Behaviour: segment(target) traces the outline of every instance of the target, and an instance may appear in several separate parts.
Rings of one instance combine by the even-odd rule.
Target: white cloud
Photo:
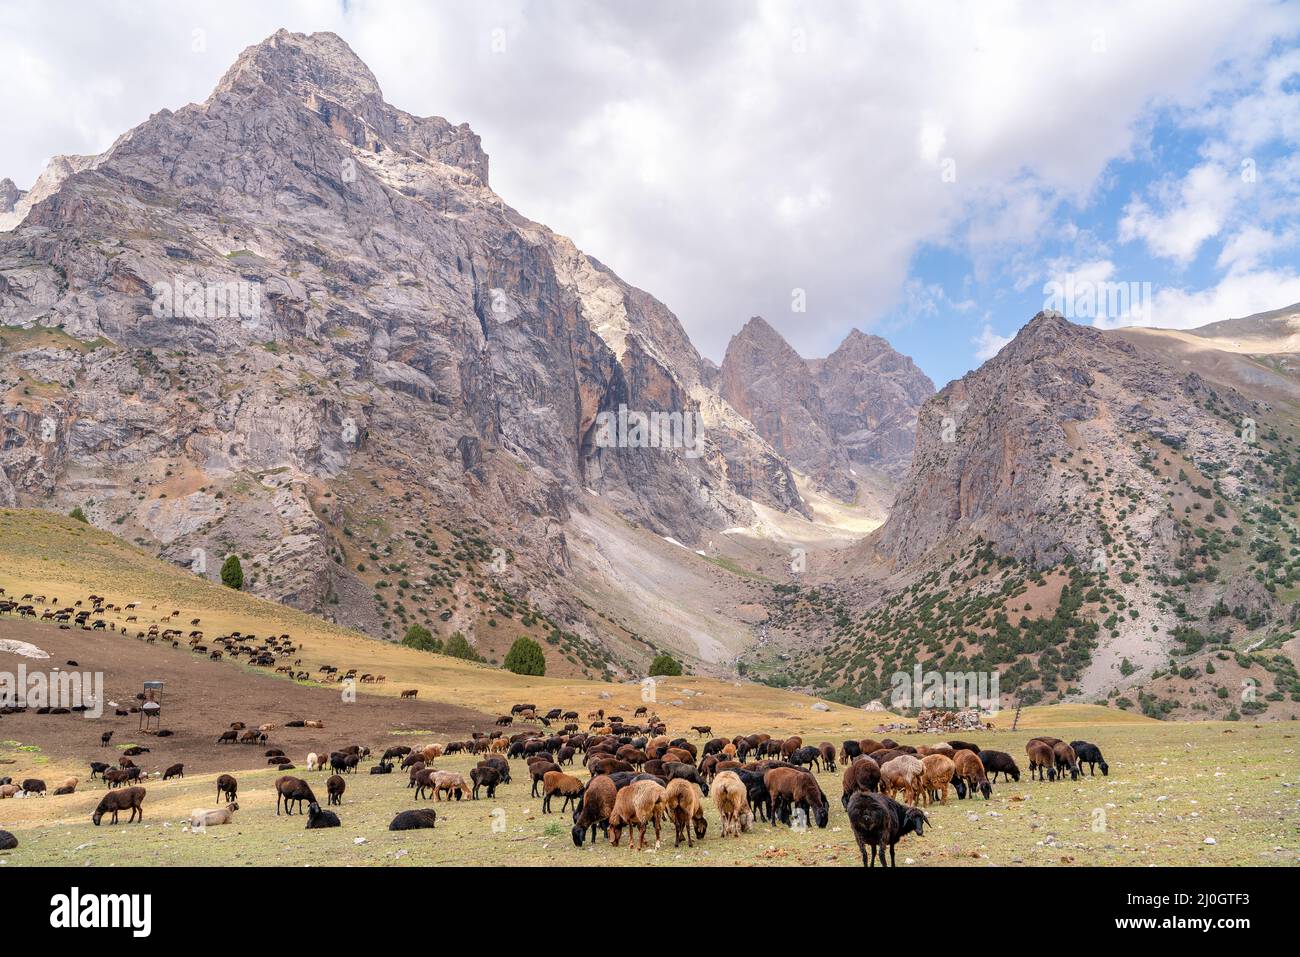
[[[986,323],[982,327],[978,336],[971,340],[976,346],[975,359],[981,363],[996,356],[1001,349],[1011,341],[1011,337],[1005,337],[994,333],[990,325]]]
[[[1119,240],[1126,243],[1141,238],[1152,254],[1184,265],[1192,261],[1205,241],[1218,235],[1235,203],[1242,183],[1235,171],[1211,164],[1203,164],[1192,169],[1175,189],[1166,189],[1162,202],[1165,212],[1156,212],[1142,199],[1135,199],[1128,204],[1119,225]]]
[[[1300,302],[1300,274],[1287,270],[1262,270],[1231,273],[1214,286],[1200,290],[1165,288],[1155,292],[1151,318],[1137,323],[1126,321],[1098,321],[1097,326],[1108,328],[1137,324],[1164,328],[1189,329],[1230,318],[1237,318],[1270,311]]]
[[[490,154],[494,187],[521,212],[553,227],[676,310],[701,350],[717,358],[744,317],[762,313],[805,354],[825,354],[854,325],[868,327],[897,301],[920,245],[959,239],[982,265],[1049,230],[1061,202],[1087,196],[1108,162],[1143,147],[1134,130],[1153,103],[1194,104],[1225,59],[1255,65],[1277,35],[1297,23],[1295,9],[1240,0],[1201,5],[1193,17],[1177,0],[1087,5],[827,2],[801,6],[773,0],[638,4],[583,2],[543,5],[517,0],[430,4],[238,0],[80,5],[75,16],[44,0],[10,0],[0,7],[0,173],[28,187],[50,154],[99,151],[157,109],[203,100],[241,49],[280,29],[337,31],[374,70],[389,102],[411,112],[470,122]],[[1200,243],[1175,235],[1163,212],[1150,211],[1134,233],[1180,257]],[[790,288],[807,289],[809,313],[790,313]],[[1218,223],[1188,212],[1193,232],[1212,234]],[[935,161],[954,160],[956,182],[944,182]],[[204,52],[191,49],[195,29],[206,31]],[[1262,120],[1242,115],[1243,131]]]
[[[1294,230],[1275,232],[1252,225],[1246,225],[1224,242],[1217,263],[1218,267],[1232,273],[1251,272],[1277,252],[1295,246],[1297,237]]]

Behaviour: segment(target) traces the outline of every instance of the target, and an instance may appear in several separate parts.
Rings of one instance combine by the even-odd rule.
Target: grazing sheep
[[[1043,780],[1043,775],[1047,774],[1047,780],[1056,780],[1055,759],[1052,747],[1041,740],[1033,739],[1026,743],[1026,750],[1029,760],[1029,768],[1032,781],[1036,771],[1038,780]]]
[[[473,785],[471,796],[473,800],[478,800],[478,791],[480,787],[485,787],[488,799],[493,799],[497,788],[502,782],[501,772],[494,766],[483,763],[470,770],[470,778]],[[544,810],[548,802],[544,801]]]
[[[18,840],[13,834],[7,831],[0,830],[0,851],[12,850],[18,847]]]
[[[181,762],[168,767],[163,776],[163,780],[168,780],[174,778],[184,778],[184,766]]]
[[[923,835],[924,826],[930,823],[925,813],[918,808],[905,806],[883,794],[856,792],[850,800],[848,808],[849,820],[865,867],[874,867],[878,850],[881,866],[896,866],[895,847],[899,840],[908,833]],[[889,861],[886,865],[884,850],[889,849]],[[871,849],[870,859],[865,848],[869,845]]]
[[[931,754],[922,758],[923,772],[923,796],[927,804],[932,802],[935,796],[939,797],[941,804],[946,805],[948,789],[956,770],[954,761],[943,754]]]
[[[978,790],[986,800],[990,800],[992,789],[984,767],[977,753],[964,749],[957,752],[954,761],[956,769],[955,777],[960,777],[973,798],[975,791]]]
[[[831,742],[823,742],[818,746],[821,756],[821,760],[824,770],[833,773],[837,770],[836,759],[836,750]]]
[[[661,819],[664,815],[666,791],[664,787],[653,781],[637,781],[618,792],[612,812],[609,817],[610,838],[613,845],[618,846],[622,831],[626,826],[629,830],[629,849],[644,849],[647,826],[653,824],[657,846],[661,839]],[[639,831],[639,848],[632,833],[633,829]]]
[[[138,785],[120,790],[116,790],[106,793],[99,803],[92,815],[92,823],[98,827],[106,811],[111,813],[111,824],[118,824],[118,813],[129,808],[132,812],[128,823],[135,822],[138,814],[139,822],[143,821],[142,805],[146,795],[146,789]]]
[[[720,771],[713,779],[711,795],[722,821],[722,837],[737,836],[752,829],[753,817],[749,808],[747,790],[744,784],[734,771]]]
[[[227,802],[235,802],[237,795],[237,780],[232,776],[228,774],[221,774],[216,781],[217,795],[218,801],[224,797]]]
[[[435,771],[432,777],[432,787],[436,800],[441,801],[441,793],[446,791],[448,800],[452,800],[452,792],[455,791],[455,798],[458,802],[463,798],[472,798],[472,787],[459,772]]]
[[[675,830],[675,838],[674,847],[679,846],[684,834],[689,847],[693,847],[692,829],[696,838],[703,839],[707,826],[702,804],[703,797],[698,786],[692,782],[683,778],[676,778],[669,781],[665,791],[664,806],[668,817],[673,823]]]
[[[601,775],[592,778],[587,784],[580,807],[576,808],[573,815],[574,825],[572,829],[572,836],[575,846],[582,847],[587,829],[591,830],[591,839],[594,844],[596,837],[596,828],[601,825],[608,833],[608,820],[615,806],[618,786],[609,775]]]
[[[217,826],[233,823],[234,812],[238,810],[239,806],[236,802],[230,802],[225,808],[206,810],[199,809],[192,812],[189,819],[189,825],[191,829],[201,829],[210,826]]]
[[[346,787],[345,779],[337,773],[326,780],[327,796],[327,804],[336,806],[341,804],[341,799]]]
[[[1053,745],[1053,755],[1059,779],[1063,779],[1067,771],[1073,781],[1077,781],[1081,771],[1076,753],[1073,747],[1062,740]]]
[[[316,752],[309,752],[307,756],[306,763],[307,770],[312,771],[324,770],[325,766]]]
[[[388,829],[392,831],[400,831],[418,829],[434,829],[437,816],[436,810],[431,808],[421,808],[419,809],[407,810],[399,812],[390,823]]]
[[[101,775],[110,768],[109,764],[102,762],[90,762],[91,774],[92,781],[97,775]]]
[[[842,806],[847,807],[852,794],[857,791],[872,792],[879,790],[880,784],[880,768],[878,764],[866,756],[859,756],[847,765],[842,775]]]
[[[910,754],[900,754],[881,765],[881,792],[892,798],[897,792],[902,791],[907,804],[916,806],[921,796],[924,773],[924,766],[921,760]]]
[[[9,783],[0,786],[0,799],[13,798],[22,791],[20,786]]]
[[[763,782],[767,789],[772,808],[771,823],[774,827],[778,820],[787,825],[791,823],[793,814],[796,809],[803,811],[806,822],[810,823],[815,819],[818,827],[823,828],[827,826],[829,812],[822,792],[814,776],[809,772],[794,767],[778,766],[770,769],[763,774]]]
[[[25,779],[22,783],[22,790],[28,794],[35,794],[44,795],[47,789],[44,781],[40,779],[31,778],[33,779]]]
[[[564,799],[561,809],[561,814],[572,804],[576,806],[581,799],[585,786],[581,780],[558,770],[553,770],[545,773],[543,777],[543,796],[542,807],[543,813],[551,813],[551,799],[558,792]]]
[[[316,804],[316,799],[307,782],[299,778],[285,775],[276,779],[274,786],[277,793],[277,817],[280,813],[281,802],[283,801],[286,815],[292,815],[292,805],[297,804],[300,815],[303,803]]]
[[[312,801],[308,804],[306,829],[319,829],[339,827],[341,823],[337,815],[333,812],[321,809],[318,803]]]
[[[999,773],[1003,774],[1004,780],[1010,780],[1018,782],[1020,778],[1020,770],[1010,755],[1004,752],[996,751],[984,751],[979,754],[980,761],[995,783]]]
[[[1108,764],[1104,759],[1100,750],[1096,745],[1085,741],[1074,741],[1069,744],[1074,750],[1079,763],[1088,763],[1090,771],[1090,776],[1095,776],[1095,767],[1100,766],[1103,776],[1108,776]]]

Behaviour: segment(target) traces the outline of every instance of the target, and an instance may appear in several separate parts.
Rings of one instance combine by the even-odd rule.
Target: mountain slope
[[[1229,700],[1198,695],[1191,686],[1212,656],[1221,662],[1250,649],[1279,649],[1296,625],[1300,575],[1298,376],[1274,370],[1269,393],[1287,396],[1285,403],[1255,397],[1252,378],[1223,374],[1224,362],[1190,363],[1144,331],[1104,332],[1071,324],[1056,314],[1039,314],[996,357],[941,391],[921,409],[915,458],[886,524],[848,557],[804,587],[789,588],[772,602],[771,626],[808,654],[792,669],[794,686],[838,689],[850,701],[887,693],[890,675],[917,662],[945,671],[998,671],[1004,698],[1135,698],[1144,710],[1221,711],[1248,706],[1231,688]],[[1300,691],[1289,658],[1269,651],[1254,678],[1283,701]],[[1171,660],[1180,693],[1167,695]],[[1197,367],[1221,370],[1214,380]],[[1262,693],[1251,709],[1268,708]]]
[[[488,624],[498,589],[543,609],[555,629],[585,647],[581,669],[631,663],[647,652],[637,644],[595,651],[614,636],[562,587],[568,563],[565,522],[594,492],[626,519],[686,542],[753,519],[752,501],[781,511],[805,509],[784,461],[702,380],[703,363],[672,313],[555,234],[515,213],[489,188],[488,159],[469,127],[407,114],[385,104],[373,76],[337,36],[281,32],[243,53],[205,103],[157,113],[99,157],[59,166],[19,226],[0,236],[0,322],[14,329],[3,357],[4,450],[0,502],[80,504],[93,520],[210,576],[230,551],[245,556],[256,592],[392,637],[413,620],[491,641]],[[703,417],[703,440],[698,447],[607,447],[600,443],[597,415],[620,409]],[[465,560],[454,572],[444,562],[449,549]],[[35,344],[34,328],[57,330]]]

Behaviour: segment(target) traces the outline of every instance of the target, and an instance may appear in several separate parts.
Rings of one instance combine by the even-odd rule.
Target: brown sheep
[[[550,770],[543,775],[543,798],[542,807],[543,813],[550,813],[552,796],[557,793],[564,797],[561,813],[567,809],[571,804],[576,805],[581,800],[585,786],[581,780],[558,770]]]
[[[874,761],[867,757],[857,757],[844,770],[842,778],[842,804],[846,809],[853,793],[860,791],[870,793],[878,791],[880,784],[880,767]]]
[[[942,754],[936,753],[925,756],[922,760],[923,768],[923,796],[926,804],[932,803],[933,795],[937,794],[942,804],[946,805],[948,789],[956,770],[955,761]]]
[[[1072,745],[1059,741],[1052,746],[1054,762],[1059,779],[1064,779],[1065,773],[1069,773],[1072,780],[1078,780],[1080,769],[1076,752]]]
[[[286,815],[292,815],[292,805],[297,804],[300,815],[303,803],[317,803],[314,794],[306,781],[295,777],[286,775],[276,779],[274,785],[277,795],[277,817],[280,813],[280,807],[283,800]]]
[[[833,744],[829,742],[822,742],[818,747],[822,763],[825,770],[833,773],[837,770],[836,759],[836,750]]]
[[[221,774],[216,781],[217,793],[217,799],[220,800],[223,796],[227,802],[235,802],[237,795],[237,782],[235,778],[228,774]]]
[[[734,771],[724,770],[715,775],[711,788],[711,796],[719,812],[722,823],[722,837],[737,836],[750,830],[753,818],[748,805],[747,788]]]
[[[335,774],[326,780],[327,796],[327,805],[341,805],[341,799],[346,787],[345,779],[340,774]]]
[[[1054,752],[1052,747],[1039,739],[1032,739],[1026,745],[1026,751],[1029,761],[1029,770],[1032,781],[1037,771],[1038,780],[1043,780],[1043,775],[1047,774],[1047,779],[1054,781],[1056,777]]]
[[[132,812],[128,823],[135,822],[139,814],[139,821],[143,821],[142,805],[146,795],[146,789],[138,785],[124,789],[111,791],[105,794],[92,815],[92,823],[98,827],[105,812],[111,812],[111,824],[118,824],[118,813],[129,808]]]
[[[790,824],[796,808],[806,815],[805,821],[811,824],[814,818],[818,827],[826,827],[829,812],[820,788],[811,772],[788,767],[774,767],[765,772],[763,778],[773,809],[771,822],[774,827],[779,817],[783,823]]]
[[[665,809],[666,789],[654,781],[640,781],[628,785],[617,793],[613,810],[608,818],[612,845],[618,847],[622,831],[625,827],[629,828],[629,849],[644,850],[647,826],[653,824],[657,846],[661,839],[661,822]],[[632,834],[633,829],[639,830],[639,848]]]
[[[665,810],[675,829],[675,847],[679,846],[684,833],[689,847],[693,847],[692,829],[696,837],[703,839],[707,826],[702,804],[703,797],[697,785],[682,778],[675,778],[669,782],[665,791]]]
[[[587,829],[590,829],[593,844],[596,836],[596,828],[603,825],[608,830],[608,820],[614,809],[618,788],[612,778],[607,775],[592,777],[586,786],[580,808],[574,816],[572,835],[575,846],[582,847]]]
[[[976,753],[964,749],[957,752],[954,761],[956,770],[955,777],[960,778],[973,796],[977,789],[986,800],[990,800],[992,788],[983,765]]]

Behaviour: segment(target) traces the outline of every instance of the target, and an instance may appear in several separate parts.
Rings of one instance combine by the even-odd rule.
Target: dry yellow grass
[[[117,605],[139,602],[137,627],[145,628],[175,610],[182,612],[172,624],[186,627],[192,618],[200,618],[205,633],[287,633],[304,646],[303,663],[312,668],[323,662],[388,676],[385,685],[361,685],[360,693],[394,695],[404,688],[418,688],[421,698],[444,701],[490,713],[506,712],[514,702],[526,700],[544,707],[562,707],[629,715],[643,702],[657,709],[673,726],[762,727],[777,733],[827,736],[866,733],[894,716],[828,703],[829,712],[814,711],[811,697],[762,685],[700,677],[659,679],[651,693],[639,684],[618,684],[578,679],[528,677],[446,656],[421,652],[369,637],[284,606],[223,587],[153,557],[114,536],[68,517],[42,511],[0,509],[0,585],[11,594],[38,593],[68,603],[94,593]],[[108,615],[109,622],[125,625],[125,615]]]

